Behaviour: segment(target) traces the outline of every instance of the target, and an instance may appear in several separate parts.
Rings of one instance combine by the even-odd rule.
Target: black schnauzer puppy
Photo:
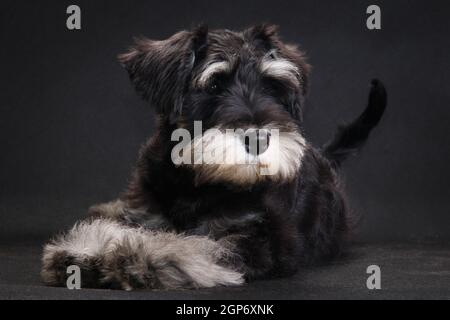
[[[156,133],[142,148],[130,184],[119,200],[90,208],[91,216],[48,244],[44,249],[42,277],[49,285],[64,285],[67,277],[66,270],[69,265],[78,265],[82,270],[82,287],[120,288],[129,290],[137,288],[194,288],[242,284],[245,280],[293,275],[301,265],[326,261],[339,256],[342,252],[351,229],[350,218],[336,171],[347,156],[360,148],[379,121],[386,107],[386,93],[380,81],[373,80],[367,108],[356,120],[340,128],[334,138],[319,151],[306,142],[302,134],[302,112],[310,68],[300,51],[295,46],[282,43],[274,26],[262,25],[239,32],[224,30],[208,31],[206,27],[180,32],[163,41],[139,39],[129,52],[119,57],[137,91],[156,108],[158,125]],[[184,134],[192,138],[179,143]]]

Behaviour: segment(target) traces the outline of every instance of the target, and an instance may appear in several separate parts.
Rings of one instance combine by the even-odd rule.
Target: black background
[[[297,43],[306,51],[313,68],[305,121],[307,137],[318,147],[334,133],[338,123],[355,118],[365,108],[370,78],[377,77],[385,82],[389,95],[388,110],[380,125],[373,133],[362,154],[346,163],[343,172],[352,208],[364,216],[358,240],[367,241],[418,240],[450,240],[450,172],[449,168],[450,71],[450,5],[444,1],[189,1],[155,1],[2,1],[0,7],[0,108],[0,241],[45,238],[57,231],[68,227],[85,214],[88,205],[113,199],[125,186],[140,145],[153,131],[153,112],[133,91],[125,72],[116,61],[116,55],[127,48],[133,36],[143,35],[162,40],[177,31],[204,22],[215,28],[239,29],[260,22],[270,22],[280,25],[283,38],[287,41]],[[82,12],[82,31],[69,31],[66,27],[66,7],[71,4],[80,5]],[[366,28],[366,7],[376,3],[382,8],[382,30],[371,31]]]

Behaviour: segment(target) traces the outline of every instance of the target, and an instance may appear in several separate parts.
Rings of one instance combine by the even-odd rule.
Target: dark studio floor
[[[258,281],[241,287],[178,291],[140,291],[130,292],[111,290],[94,290],[90,289],[70,290],[63,288],[46,287],[41,283],[39,275],[40,267],[40,246],[10,245],[1,244],[0,249],[0,299],[450,299],[450,245],[425,244],[355,245],[349,257],[333,264],[302,271],[292,278],[262,281]],[[366,286],[366,268],[373,263],[381,267],[381,290],[368,290]]]

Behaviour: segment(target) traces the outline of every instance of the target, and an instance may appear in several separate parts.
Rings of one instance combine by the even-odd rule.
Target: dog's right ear
[[[166,40],[158,41],[144,38],[136,39],[134,44],[127,53],[119,55],[119,60],[129,73],[130,80],[134,85],[137,91],[147,101],[154,105],[158,114],[169,117],[169,119],[174,120],[181,114],[182,110],[184,95],[191,77],[194,65],[204,56],[206,51],[208,30],[206,26],[201,26],[192,31],[182,31],[175,34]]]

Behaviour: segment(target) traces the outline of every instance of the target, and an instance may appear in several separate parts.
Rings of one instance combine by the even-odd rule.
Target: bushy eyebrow
[[[266,74],[272,77],[277,78],[291,82],[295,87],[300,85],[299,77],[300,79],[300,74],[299,70],[297,66],[291,62],[283,58],[279,58],[271,59],[267,56],[263,58],[263,59],[260,65],[260,69],[263,74]]]
[[[215,74],[222,72],[228,72],[231,70],[231,66],[230,62],[226,61],[217,61],[215,62],[209,63],[201,73],[198,78],[196,82],[196,84],[200,87],[202,87],[206,85],[209,79]]]

